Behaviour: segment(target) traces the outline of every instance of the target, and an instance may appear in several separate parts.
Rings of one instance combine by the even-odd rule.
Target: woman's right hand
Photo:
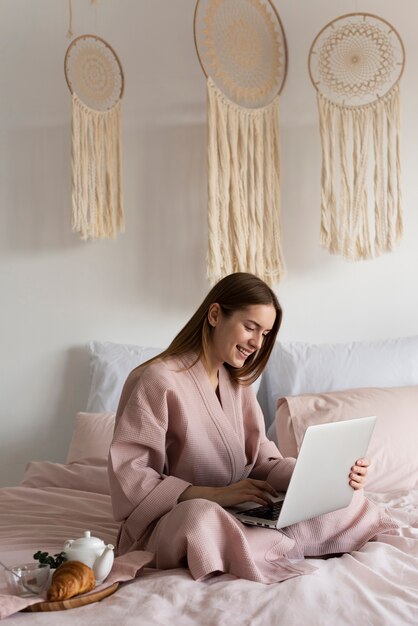
[[[277,492],[269,483],[265,481],[248,478],[224,487],[210,487],[190,486],[178,497],[178,502],[192,499],[201,498],[213,501],[224,507],[229,507],[236,506],[245,502],[253,502],[260,505],[273,504],[269,495],[274,497],[279,496]]]

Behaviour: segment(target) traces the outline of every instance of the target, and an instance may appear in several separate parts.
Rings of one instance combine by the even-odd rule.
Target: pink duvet
[[[123,580],[131,578],[141,569],[138,579],[121,585],[116,593],[100,603],[58,613],[16,613],[27,601],[10,600],[10,596],[0,595],[0,615],[11,625],[20,624],[60,626],[94,624],[105,626],[113,624],[135,624],[148,625],[171,626],[178,624],[260,626],[267,623],[291,626],[316,626],[320,624],[355,626],[362,624],[393,626],[416,626],[418,613],[418,490],[373,497],[380,508],[387,509],[402,527],[396,535],[380,535],[361,549],[337,558],[308,560],[317,569],[313,574],[269,585],[223,575],[204,582],[194,582],[188,570],[180,568],[163,571],[143,567],[149,554],[132,552],[122,569],[111,573]],[[76,465],[69,466],[40,462],[30,464],[23,486],[0,489],[0,558],[9,564],[29,560],[36,549],[43,548],[51,552],[60,550],[65,539],[80,536],[85,528],[108,542],[115,541],[117,525],[112,519],[105,468]],[[0,594],[6,591],[3,577],[0,573]]]

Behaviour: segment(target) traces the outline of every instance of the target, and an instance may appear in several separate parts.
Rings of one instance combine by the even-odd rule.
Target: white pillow
[[[276,344],[262,377],[258,397],[266,422],[266,429],[269,436],[273,434],[275,413],[278,399],[282,397],[310,393],[317,393],[367,387],[394,387],[418,384],[418,336],[379,341],[326,344],[313,344],[298,342]]]
[[[88,345],[90,356],[91,385],[86,410],[90,413],[116,412],[122,389],[128,375],[135,367],[160,353],[162,349],[134,345],[120,344],[109,342],[91,341]]]
[[[109,342],[91,341],[88,345],[90,356],[91,383],[86,411],[90,413],[116,412],[123,386],[129,373],[140,364],[150,359],[164,350],[160,348],[146,347],[128,344],[121,344]],[[260,383],[260,377],[253,385],[256,394]]]

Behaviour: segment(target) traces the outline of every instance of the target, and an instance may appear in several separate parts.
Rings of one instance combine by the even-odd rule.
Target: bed
[[[297,454],[305,427],[313,423],[377,413],[378,419],[369,454],[373,461],[366,494],[398,521],[400,529],[393,534],[380,535],[356,552],[326,559],[309,559],[316,568],[315,573],[271,585],[236,579],[226,573],[204,582],[195,582],[185,568],[159,572],[149,567],[150,553],[138,552],[116,559],[112,573],[103,586],[120,581],[118,591],[99,602],[60,612],[22,612],[26,605],[38,603],[42,598],[21,599],[9,595],[2,572],[0,576],[0,616],[9,624],[165,624],[240,625],[282,624],[286,626],[315,625],[416,625],[418,621],[418,455],[415,450],[418,433],[418,336],[378,342],[320,345],[297,343],[277,344],[257,391],[265,415],[267,432],[287,454]],[[79,537],[87,529],[107,543],[115,543],[118,528],[112,516],[106,467],[107,452],[112,435],[115,407],[125,376],[135,365],[156,353],[156,349],[94,341],[88,346],[91,360],[91,387],[87,409],[75,417],[72,438],[64,464],[45,461],[29,462],[20,486],[0,489],[0,560],[10,565],[29,560],[38,548],[53,553],[61,550],[66,539]]]

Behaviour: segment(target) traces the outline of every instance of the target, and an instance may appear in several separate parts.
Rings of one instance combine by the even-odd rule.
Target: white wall
[[[28,459],[64,460],[76,411],[85,409],[89,380],[85,343],[91,339],[165,346],[209,289],[205,278],[206,226],[205,82],[195,54],[192,29],[195,0],[101,0],[96,10],[87,0],[73,0],[73,28],[75,35],[93,31],[108,40],[118,52],[124,66],[126,85],[123,108],[125,234],[114,241],[82,242],[70,229],[70,98],[63,75],[63,60],[67,46],[68,0],[1,0],[0,11],[0,321],[0,485],[19,482]],[[418,334],[418,299],[415,274],[418,263],[417,230],[418,85],[416,79],[418,44],[416,33],[418,10],[415,0],[370,0],[359,3],[329,0],[276,1],[289,43],[289,71],[281,102],[282,210],[287,277],[276,289],[286,312],[281,339],[325,342],[391,337]],[[396,26],[406,44],[407,64],[402,83],[402,153],[405,235],[397,252],[373,261],[352,264],[326,253],[319,245],[319,196],[320,150],[315,95],[307,74],[307,55],[314,36],[325,23],[339,15],[357,10],[379,14]]]

